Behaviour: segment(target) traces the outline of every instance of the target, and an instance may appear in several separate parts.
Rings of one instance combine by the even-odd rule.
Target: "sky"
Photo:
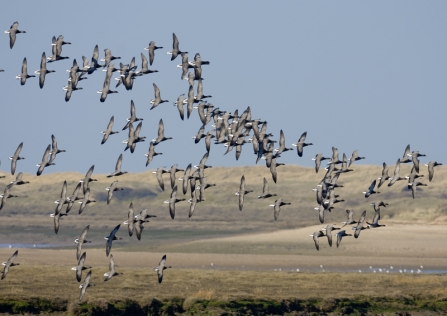
[[[139,172],[163,166],[197,164],[205,152],[204,140],[195,145],[193,138],[201,125],[196,109],[189,120],[181,121],[174,103],[179,95],[188,93],[189,83],[181,79],[181,56],[171,62],[168,53],[172,48],[172,32],[178,36],[181,51],[188,51],[190,61],[196,52],[212,64],[202,67],[204,94],[213,95],[208,101],[222,110],[241,113],[250,105],[253,118],[268,120],[268,131],[277,139],[282,128],[289,148],[307,130],[307,141],[315,144],[305,148],[303,157],[299,158],[295,151],[283,153],[279,162],[313,167],[312,157],[319,153],[330,157],[333,146],[349,156],[356,148],[366,159],[357,163],[380,165],[384,162],[392,166],[402,155],[407,144],[426,155],[420,162],[436,161],[444,163],[446,134],[447,32],[446,23],[447,3],[442,1],[336,1],[250,1],[194,2],[166,1],[120,2],[116,1],[63,3],[57,1],[37,2],[8,2],[2,5],[0,20],[6,31],[15,20],[26,34],[18,34],[14,48],[10,50],[8,33],[0,37],[0,95],[1,170],[9,173],[10,163],[8,157],[12,155],[20,142],[25,142],[21,154],[26,159],[18,162],[17,172],[35,173],[53,133],[57,137],[59,148],[68,151],[58,155],[55,166],[47,167],[43,173],[71,171],[85,173],[94,163],[96,173],[112,173],[119,154],[124,153],[122,171]],[[104,57],[104,48],[110,48],[113,55],[122,57],[114,63],[129,63],[134,56],[139,70],[141,66],[141,53],[151,40],[164,48],[156,51],[154,64],[150,68],[160,72],[137,78],[131,91],[126,91],[122,85],[101,104],[97,91],[102,89],[105,72],[97,71],[78,84],[83,90],[73,92],[71,100],[65,103],[62,87],[67,84],[68,72],[74,58],[81,64],[83,56],[91,58],[95,45],[99,45],[100,57]],[[14,76],[20,74],[22,61],[26,56],[30,75],[39,68],[42,51],[51,56],[51,38],[62,34],[71,45],[64,45],[62,55],[71,58],[46,65],[57,72],[47,75],[44,88],[40,90],[37,78],[29,78],[23,87]],[[256,160],[251,144],[245,144],[239,161],[235,161],[234,150],[224,157],[226,147],[213,144],[207,164],[214,166],[252,166]],[[147,142],[137,144],[135,153],[123,152],[128,131],[121,131],[129,114],[131,100],[135,101],[137,116],[144,118],[140,136],[147,136]],[[150,139],[157,137],[158,121],[163,118],[166,135],[174,138],[156,146],[156,151],[164,154],[154,158],[149,167],[145,166]],[[102,134],[113,114],[115,118],[114,130],[120,131],[101,146]],[[154,98],[153,82],[160,88],[162,98],[170,101],[150,110],[150,100]]]

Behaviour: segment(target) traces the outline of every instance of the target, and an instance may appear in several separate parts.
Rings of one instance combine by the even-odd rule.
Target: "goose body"
[[[16,76],[16,79],[20,79],[20,81],[21,85],[25,85],[27,79],[31,77],[37,77],[34,75],[29,75],[27,71],[27,61],[26,56],[23,60],[22,65],[21,74]]]
[[[153,269],[155,270],[153,271],[157,272],[158,278],[158,283],[161,283],[163,278],[163,271],[169,268],[173,268],[171,266],[167,266],[166,263],[166,255],[164,255],[159,263],[159,265]]]
[[[10,29],[5,31],[5,33],[9,34],[10,42],[10,49],[12,49],[15,43],[16,39],[16,34],[22,33],[26,33],[26,31],[20,30],[18,30],[19,23],[16,21],[11,25]]]
[[[4,267],[1,278],[2,281],[6,276],[9,271],[9,269],[10,267],[19,265],[19,263],[13,263],[13,261],[18,255],[18,250],[16,250],[12,256],[6,261],[8,262],[3,262],[2,264]]]

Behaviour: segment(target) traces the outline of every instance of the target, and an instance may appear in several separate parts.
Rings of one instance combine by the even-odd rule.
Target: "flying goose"
[[[168,173],[171,171],[163,169],[163,167],[160,167],[155,171],[151,173],[156,174],[156,177],[160,187],[162,190],[163,192],[164,190],[164,183],[162,175],[164,173]]]
[[[286,148],[285,145],[285,138],[283,130],[281,128],[280,133],[279,148],[275,149],[277,155],[279,155],[283,152],[286,151],[293,150],[293,148]]]
[[[24,31],[18,30],[19,23],[16,21],[11,25],[10,29],[5,31],[5,33],[9,34],[10,42],[10,49],[12,49],[14,45],[16,38],[16,34],[19,33],[26,33],[26,31]]]
[[[275,222],[278,218],[280,213],[280,211],[281,206],[287,205],[291,205],[291,203],[289,202],[282,202],[282,199],[277,199],[274,204],[271,204],[270,207],[274,207],[274,216]]]
[[[187,52],[183,52],[179,50],[179,42],[174,32],[173,35],[173,47],[172,51],[166,53],[171,55],[171,61],[175,60],[178,55],[178,54],[185,53],[189,53]]]
[[[158,144],[163,141],[165,141],[173,138],[171,137],[165,137],[164,134],[164,124],[162,119],[160,119],[158,129],[158,137],[151,140],[154,142],[154,146]]]
[[[80,298],[79,300],[81,301],[85,293],[87,288],[96,285],[92,283],[90,283],[91,273],[92,275],[92,270],[90,270],[85,278],[83,283],[79,286],[81,290],[80,291]]]
[[[135,74],[140,75],[149,74],[151,73],[158,72],[158,70],[150,70],[148,67],[148,61],[144,54],[142,53],[141,52],[142,65],[142,69]]]
[[[162,100],[160,96],[160,91],[156,84],[154,82],[153,84],[155,96],[155,98],[149,102],[153,105],[152,106],[150,109],[151,110],[158,106],[160,104],[166,102],[170,102],[167,100]]]
[[[57,37],[53,36],[52,41],[52,54],[54,55],[47,57],[48,63],[49,63],[65,59],[67,59],[70,57],[65,57],[61,56],[62,50],[62,45],[66,44],[70,44],[72,43],[63,41],[63,37],[64,38],[61,34],[57,39],[55,38]]]
[[[153,142],[150,142],[149,151],[144,155],[147,157],[146,168],[149,165],[152,160],[154,156],[163,154],[155,152],[155,147]]]
[[[205,126],[203,125],[202,125],[196,135],[196,136],[191,137],[195,140],[195,144],[199,143],[201,139],[206,137],[205,133],[204,135]]]
[[[95,202],[97,201],[93,199],[91,200],[89,199],[90,193],[90,188],[87,188],[86,193],[85,191],[84,196],[82,200],[83,201],[78,201],[79,204],[81,204],[78,213],[81,214],[85,208],[87,204],[89,204],[93,202]]]
[[[19,265],[19,263],[13,263],[13,260],[17,257],[18,253],[18,250],[16,250],[12,256],[6,261],[8,262],[3,262],[2,264],[4,267],[2,274],[2,275],[1,279],[3,280],[6,276],[8,272],[10,267]]]
[[[128,226],[128,232],[130,237],[133,235],[134,227],[135,220],[134,215],[133,203],[130,203],[128,213],[128,220],[122,223],[129,225]]]
[[[194,68],[188,62],[188,57],[187,53],[182,52],[181,54],[182,58],[182,64],[176,66],[179,68],[182,68],[181,80],[183,80],[185,78],[189,68]]]
[[[194,212],[196,204],[202,200],[198,200],[196,196],[196,190],[191,190],[191,197],[188,201],[190,204],[190,208],[189,212],[188,217],[191,218]]]
[[[251,192],[253,192],[253,190],[246,190],[245,187],[245,177],[243,174],[240,181],[240,190],[234,194],[239,196],[239,209],[241,212],[243,208],[244,198],[245,195]]]
[[[162,258],[158,266],[154,268],[154,271],[157,272],[158,276],[158,282],[161,283],[163,278],[163,272],[165,269],[172,268],[171,266],[167,266],[166,263],[166,253]]]
[[[420,154],[419,151],[414,151],[410,154],[407,154],[407,156],[411,156],[416,172],[419,173],[419,162],[418,157],[425,156],[427,155],[423,154]]]
[[[17,148],[13,156],[10,156],[9,158],[11,161],[11,174],[14,175],[16,168],[17,160],[21,160],[26,158],[22,157],[19,156],[23,146],[23,142],[21,142]]]
[[[112,129],[114,122],[114,116],[112,116],[107,126],[106,130],[100,133],[104,135],[101,142],[101,145],[105,143],[108,140],[109,136],[120,132],[116,131],[112,131]]]
[[[57,235],[59,228],[59,224],[60,217],[69,215],[67,213],[63,214],[61,212],[61,204],[58,204],[54,213],[49,216],[54,218],[54,230]]]
[[[208,65],[211,63],[208,61],[202,61],[201,57],[199,53],[196,53],[193,61],[191,61],[188,63],[192,66],[197,67],[199,67],[200,69],[201,65]]]
[[[110,90],[110,80],[112,75],[112,71],[114,67],[114,64],[110,63],[108,66],[102,90],[98,90],[97,93],[101,94],[100,101],[101,102],[105,102],[106,99],[108,94],[117,93],[118,93],[118,91]],[[89,68],[89,72],[91,68]]]
[[[65,198],[68,202],[67,208],[66,210],[66,214],[68,214],[74,204],[74,202],[80,199],[77,195],[81,187],[81,182],[78,183],[78,184],[71,195]]]
[[[323,155],[319,153],[320,154],[318,154],[311,160],[315,161],[315,169],[316,173],[318,173],[320,165],[322,160],[326,160],[330,158],[323,157]]]
[[[210,98],[213,96],[209,95],[204,95],[203,92],[203,85],[202,80],[203,80],[202,78],[198,80],[197,93],[196,97],[195,95],[194,98],[194,102],[197,103],[202,100],[206,98]]]
[[[405,149],[403,157],[401,160],[401,163],[407,163],[412,162],[412,159],[408,158],[411,157],[410,150],[410,144],[408,144]]]
[[[144,119],[142,118],[138,118],[136,117],[136,113],[135,106],[133,100],[131,100],[130,113],[131,116],[128,118],[127,119],[127,124],[123,127],[122,131],[123,130],[127,129],[130,125],[131,124],[137,121],[140,121]]]
[[[272,161],[270,165],[270,171],[272,175],[272,178],[275,183],[277,182],[277,174],[276,167],[283,165],[286,165],[283,163],[278,163],[276,162],[276,158],[272,158]]]
[[[129,172],[125,171],[121,171],[122,159],[122,154],[119,155],[116,165],[114,173],[113,171],[110,175],[107,175],[107,177],[119,176],[125,174]]]
[[[53,135],[51,135],[52,141],[52,150],[50,152],[51,157],[49,162],[52,163],[55,159],[57,154],[64,152],[66,152],[66,150],[62,150],[58,148],[57,144],[57,140],[55,136]]]
[[[324,217],[325,211],[327,211],[331,212],[331,211],[334,207],[329,205],[331,204],[324,201],[319,205],[320,206],[313,208],[319,212],[319,219],[320,223],[324,223]]]
[[[183,106],[184,102],[184,94],[182,94],[178,97],[177,101],[174,104],[174,106],[177,106],[180,116],[181,119],[184,120],[184,110]]]
[[[118,181],[119,180],[115,180],[110,186],[111,187],[107,187],[106,189],[108,192],[107,205],[109,205],[113,196],[113,192],[116,191],[120,190],[124,190],[123,188],[117,187]]]
[[[386,226],[387,225],[381,225],[377,222],[380,220],[380,208],[378,208],[375,213],[372,223],[366,222],[368,228],[374,228]],[[385,208],[385,203],[381,202],[380,201],[381,205],[383,205]],[[374,202],[372,204],[376,210]]]
[[[171,190],[172,189],[173,189],[175,185],[176,176],[175,173],[181,171],[185,171],[184,169],[180,169],[176,167],[179,165],[175,164],[172,166],[171,167],[169,171],[170,175]]]
[[[65,100],[67,103],[70,99],[73,91],[84,89],[81,87],[77,87],[77,84],[79,80],[85,79],[87,78],[81,78],[80,75],[76,74],[75,72],[71,72],[69,77],[67,86],[65,86],[64,85],[63,90],[66,91]]]
[[[124,150],[125,151],[133,146],[135,138],[134,137],[135,131],[133,125],[134,124],[130,124],[128,132],[128,139],[123,141],[123,143],[126,143],[126,146]]]
[[[40,176],[42,173],[45,167],[47,167],[51,165],[55,165],[55,163],[47,161],[50,154],[51,149],[51,145],[48,145],[43,155],[41,163],[36,165],[37,166],[39,167],[37,172],[37,176]]]
[[[147,47],[143,49],[148,50],[149,58],[150,65],[152,65],[154,60],[155,53],[154,53],[156,49],[161,49],[164,47],[158,47],[156,46],[154,41],[151,41],[148,47]]]
[[[363,159],[365,159],[365,157],[359,157],[358,154],[358,150],[355,150],[352,154],[351,158],[349,158],[349,163],[348,167],[350,167],[353,162],[356,161]]]
[[[204,177],[200,178],[200,185],[198,185],[196,189],[201,190],[198,192],[200,192],[198,201],[204,201],[204,194],[205,190],[211,187],[216,186],[216,184],[211,184],[207,183],[207,177]]]
[[[340,230],[340,228],[335,228],[334,225],[336,224],[329,224],[321,230],[326,233],[326,234],[328,241],[329,246],[332,247],[332,231],[336,230]]]
[[[99,53],[99,49],[97,44],[94,49],[93,55],[91,59],[91,63],[90,64],[87,72],[89,75],[91,74],[99,68],[102,68],[106,66],[105,64],[101,65],[98,63]],[[110,68],[110,63],[109,66]]]
[[[378,220],[382,219],[380,217],[380,206],[381,206],[385,207],[389,205],[388,203],[383,203],[385,202],[381,201],[377,203],[372,203],[369,205],[373,206],[375,213],[374,219],[375,218],[377,217]]]
[[[46,74],[56,72],[53,70],[47,70],[46,65],[46,55],[44,51],[42,54],[41,60],[40,69],[35,71],[36,74],[39,74],[39,85],[41,89],[42,89],[44,85],[45,79]]]
[[[0,195],[1,200],[0,209],[1,210],[4,206],[6,202],[7,199],[10,198],[14,197],[18,197],[19,196],[10,194],[10,189],[12,188],[12,184],[8,184],[4,190],[4,193]]]
[[[376,185],[376,180],[374,180],[369,187],[367,192],[364,192],[362,193],[366,196],[364,197],[367,198],[372,194],[376,194],[381,192],[378,192],[374,191],[374,189]]]
[[[389,171],[387,166],[385,162],[383,163],[382,176],[378,178],[380,180],[378,186],[379,189],[380,187],[386,180],[390,179],[389,174],[388,176],[388,171]]]
[[[365,229],[370,228],[368,226],[364,227],[363,224],[365,220],[366,214],[366,210],[362,213],[357,225],[352,227],[353,230],[355,230],[354,237],[357,238],[358,238],[361,231]]]
[[[191,163],[190,163],[185,170],[184,173],[183,177],[179,178],[183,183],[182,184],[182,190],[183,194],[186,194],[187,190],[188,184],[189,179],[191,170]]]
[[[84,264],[86,257],[86,252],[84,252],[79,258],[77,266],[71,268],[76,271],[76,278],[78,282],[80,282],[82,278],[82,271],[85,270],[93,268],[90,266],[85,266]]]
[[[27,72],[27,61],[26,56],[23,60],[22,65],[22,69],[21,74],[16,76],[16,79],[20,79],[20,81],[21,85],[25,85],[27,79],[31,77],[37,77],[34,75],[29,75]]]
[[[169,205],[169,209],[171,218],[174,219],[175,215],[175,203],[186,200],[184,199],[177,199],[177,186],[174,186],[170,196],[170,199],[165,201],[164,203],[168,203]]]
[[[189,119],[190,116],[193,110],[194,97],[194,93],[193,86],[190,86],[188,92],[188,98],[183,100],[183,103],[187,105],[187,118]]]
[[[315,246],[318,252],[319,250],[319,242],[318,238],[321,237],[325,236],[324,232],[321,230],[313,233],[308,236],[312,237],[315,244]]]
[[[268,183],[265,177],[264,179],[263,190],[263,194],[257,197],[258,199],[262,199],[267,198],[274,196],[277,196],[277,194],[270,194],[269,192],[269,188]]]
[[[115,265],[113,256],[111,253],[110,257],[109,268],[109,272],[105,273],[104,276],[106,277],[104,281],[108,281],[109,280],[114,276],[122,274],[115,271]]]
[[[434,167],[442,165],[442,163],[437,163],[436,161],[432,161],[427,164],[424,165],[428,167],[429,177],[429,181],[431,182],[433,178],[434,174]]]
[[[297,153],[299,157],[302,157],[303,153],[303,147],[313,145],[312,143],[305,143],[306,135],[307,137],[307,132],[304,132],[299,139],[297,143],[293,144],[292,145],[292,146],[297,147]]]
[[[390,183],[389,181],[388,186],[392,186],[395,182],[401,180],[405,180],[405,178],[401,178],[399,175],[400,169],[400,165],[401,161],[399,158],[396,163],[396,164],[393,177],[391,178],[390,179]]]
[[[212,130],[208,131],[208,132],[205,137],[205,144],[207,152],[209,153],[211,144],[211,138],[215,138],[214,134],[212,133],[216,130]]]
[[[427,184],[423,184],[419,178],[416,178],[411,184],[412,196],[414,200],[415,196],[415,192],[417,188],[417,186],[427,186]]]
[[[90,225],[87,225],[82,232],[80,236],[80,237],[75,239],[75,243],[77,244],[77,249],[76,254],[77,260],[79,260],[81,256],[82,249],[82,245],[85,243],[91,243],[91,241],[85,239],[86,236],[89,230]]]
[[[15,185],[23,185],[31,182],[22,180],[23,174],[23,172],[21,172],[17,174],[16,179],[15,181],[10,182],[10,184]]]
[[[113,240],[120,240],[123,238],[117,237],[115,235],[119,229],[121,225],[122,224],[119,224],[113,229],[109,235],[109,236],[103,238],[107,240],[106,245],[106,255],[108,258],[111,249]]]
[[[94,170],[95,165],[92,165],[87,172],[84,178],[85,179],[80,180],[80,183],[84,184],[83,185],[83,193],[85,194],[86,191],[89,186],[89,183],[93,181],[97,181],[97,179],[92,179],[91,177]]]
[[[341,242],[343,237],[348,236],[352,236],[352,234],[346,234],[346,231],[345,230],[342,230],[334,235],[337,236],[337,248],[338,248]]]
[[[113,56],[112,57],[111,50],[107,48],[105,50],[104,48],[105,55],[106,56],[99,61],[105,62],[105,65],[107,65],[113,60],[117,59],[121,59],[121,57],[117,57]]]
[[[333,147],[332,148],[332,157],[328,163],[329,164],[339,164],[343,162],[339,160],[339,153],[337,148]]]
[[[424,175],[419,175],[416,171],[416,169],[414,165],[411,170],[410,174],[411,175],[404,177],[408,179],[408,186],[407,186],[410,191],[411,187],[411,186],[415,179],[420,177],[424,177]]]

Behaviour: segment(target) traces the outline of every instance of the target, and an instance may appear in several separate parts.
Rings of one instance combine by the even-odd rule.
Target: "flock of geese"
[[[236,161],[240,156],[244,145],[251,143],[257,164],[260,160],[264,160],[274,183],[278,181],[277,167],[285,164],[276,161],[286,152],[295,150],[299,157],[303,156],[304,148],[314,144],[306,142],[307,132],[303,132],[291,149],[286,147],[285,136],[281,129],[277,148],[274,147],[277,141],[272,139],[273,134],[267,132],[267,121],[252,118],[250,106],[239,114],[238,109],[232,113],[215,107],[205,99],[212,97],[203,93],[202,65],[209,65],[210,61],[202,61],[201,56],[197,53],[192,61],[188,60],[188,52],[181,51],[177,37],[173,34],[172,50],[168,52],[172,61],[181,55],[182,62],[177,67],[183,69],[180,78],[189,82],[188,93],[179,95],[174,105],[178,110],[181,121],[185,119],[184,107],[186,104],[186,116],[188,120],[196,108],[202,124],[193,139],[196,145],[204,138],[205,152],[198,165],[188,164],[185,169],[180,169],[176,163],[169,170],[159,166],[154,173],[162,192],[165,188],[163,174],[169,174],[171,194],[168,200],[170,217],[174,220],[176,204],[187,199],[178,197],[180,190],[185,196],[190,190],[190,206],[189,217],[193,216],[197,204],[205,201],[205,191],[217,185],[208,182],[205,170],[213,167],[206,164],[211,148],[211,139],[215,137],[214,144],[226,146],[225,155],[234,149]],[[78,83],[101,68],[106,72],[102,90],[98,91],[101,102],[105,102],[109,94],[118,93],[110,87],[113,72],[118,72],[116,87],[123,85],[126,90],[132,90],[134,80],[157,71],[148,69],[154,63],[155,51],[164,47],[157,47],[152,40],[144,49],[148,51],[149,59],[141,52],[141,70],[137,70],[134,57],[129,64],[121,64],[116,69],[113,61],[121,58],[112,55],[109,49],[104,49],[105,57],[99,61],[99,49],[96,45],[90,62],[84,55],[82,67],[78,66],[75,58],[69,71],[68,85],[63,88],[66,92],[65,101],[69,101],[73,91],[81,90]],[[349,159],[343,153],[343,160],[339,159],[338,149],[332,146],[332,158],[325,157],[319,152],[313,159],[315,163],[315,171],[318,175],[322,161],[328,160],[324,176],[315,188],[319,222],[324,223],[325,213],[334,210],[336,203],[344,202],[334,190],[344,186],[336,183],[341,175],[354,170],[350,168],[354,162],[366,158],[359,156],[358,151],[354,151]],[[383,162],[383,170],[364,192],[365,198],[378,193],[377,189],[389,180],[388,186],[394,185],[397,181],[408,180],[407,185],[415,198],[416,186],[427,186],[420,178],[425,175],[419,174],[419,156],[426,156],[416,151],[411,152],[408,144],[402,159],[397,160],[393,176],[389,177],[387,164]],[[338,248],[344,236],[353,236],[341,228],[351,224],[354,237],[358,238],[362,230],[386,226],[379,224],[381,207],[388,207],[388,203],[381,201],[371,204],[374,208],[374,216],[371,222],[366,222],[366,209],[355,222],[353,210],[346,210],[347,218],[340,228],[331,223],[311,235],[318,251],[320,247],[318,238],[326,236],[330,247],[334,237]],[[67,193],[67,181],[63,183],[61,193],[53,216],[55,234],[59,232],[59,221],[62,216],[66,216],[75,205],[79,205],[78,214],[82,213],[89,204],[96,202],[91,196],[89,183],[96,180],[92,178],[95,166],[92,166],[78,184],[71,195]],[[148,209],[143,210],[135,214],[132,202],[128,210],[128,220],[116,226],[106,238],[106,255],[109,259],[109,271],[104,274],[106,281],[119,274],[115,269],[114,257],[111,253],[113,240],[123,239],[116,236],[122,224],[127,225],[129,236],[135,231],[139,240],[146,223],[156,216],[148,214]],[[127,130],[128,134],[124,149],[134,153],[137,144],[146,141],[146,136],[140,136],[143,118],[137,118],[135,103],[130,100],[130,116],[121,131]],[[61,56],[63,45],[72,44],[64,41],[64,36],[52,38],[52,55],[48,57],[43,53],[41,59],[41,67],[34,73],[39,75],[39,86],[43,89],[46,75],[55,71],[46,69],[48,64],[69,58]],[[78,262],[72,269],[76,271],[76,280],[81,283],[83,270],[92,268],[85,265],[86,252],[82,252],[82,244],[92,242],[85,239],[90,226],[89,224],[75,241],[77,245],[76,255]],[[45,150],[37,171],[37,176],[41,175],[46,167],[53,165],[57,155],[66,151],[58,148],[56,137],[51,135],[52,141]],[[163,119],[159,120],[158,135],[149,142],[146,165],[152,164],[154,157],[163,154],[155,149],[160,143],[173,139],[165,136]],[[275,222],[279,217],[281,208],[292,203],[283,200],[277,193],[270,193],[268,182],[264,177],[263,182],[263,193],[256,198],[261,199],[279,197],[269,206],[273,207]],[[8,184],[1,195],[0,211],[4,207],[8,198],[16,197],[11,192],[15,186],[23,185],[30,182],[22,180],[23,173],[19,171],[15,180]],[[243,210],[245,195],[254,191],[249,189],[243,174],[237,191],[239,211]],[[151,110],[168,101],[162,99],[160,90],[154,82],[154,99],[150,100]],[[11,175],[15,174],[18,160],[26,159],[20,156],[23,145],[23,141],[11,157]],[[111,135],[119,132],[113,130],[115,116],[111,116],[100,144],[106,143]],[[13,48],[17,34],[27,33],[18,29],[19,23],[15,22],[7,32],[10,38],[10,48]],[[117,159],[115,170],[106,177],[114,178],[128,173],[122,170],[123,153]],[[166,264],[166,255],[164,255],[155,270],[158,276],[158,282],[162,283],[163,271],[171,267]],[[22,72],[16,78],[25,86],[27,79],[36,76],[28,74],[26,57],[22,64]],[[91,281],[91,269],[80,286],[80,300],[82,300],[87,288],[94,285]],[[108,188],[107,204],[111,203],[115,191],[122,190],[118,185],[118,180],[114,180]],[[2,280],[6,275],[11,267],[19,264],[12,261],[19,255],[17,250],[4,265]],[[410,176],[400,177],[400,163],[412,163],[413,167]],[[429,181],[433,181],[434,167],[442,164],[434,161],[427,164]],[[206,131],[208,123],[212,123],[212,128]],[[181,189],[175,183],[182,180]],[[178,171],[183,173],[179,180],[177,176]],[[197,89],[195,94],[194,87],[197,80]],[[61,211],[66,204],[65,214]]]

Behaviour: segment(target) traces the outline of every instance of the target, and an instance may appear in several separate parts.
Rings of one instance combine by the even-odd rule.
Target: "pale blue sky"
[[[4,31],[16,20],[27,34],[18,34],[15,46],[10,51],[8,34],[3,34],[0,43],[0,68],[5,70],[0,76],[2,145],[0,150],[1,170],[10,171],[8,156],[12,155],[20,142],[24,142],[22,154],[27,159],[19,161],[17,170],[34,173],[53,134],[57,137],[60,148],[68,150],[56,158],[56,166],[50,167],[43,172],[77,171],[84,173],[94,163],[96,173],[108,173],[114,170],[116,159],[124,149],[125,131],[111,136],[106,144],[101,146],[101,133],[111,116],[115,116],[115,131],[125,125],[131,98],[135,102],[138,116],[144,118],[141,136],[156,137],[159,118],[165,121],[165,135],[175,138],[155,147],[164,155],[155,157],[148,169],[177,164],[181,167],[198,162],[205,152],[203,140],[196,146],[192,139],[201,125],[196,110],[189,120],[181,121],[173,104],[179,95],[188,91],[188,82],[180,80],[180,56],[172,63],[166,52],[172,49],[172,32],[176,33],[182,50],[188,51],[191,60],[197,52],[212,65],[203,66],[204,93],[213,95],[210,102],[221,109],[242,112],[247,106],[251,107],[253,117],[268,120],[268,130],[278,138],[280,129],[284,129],[287,145],[294,143],[305,130],[314,146],[305,148],[304,156],[300,159],[295,152],[285,152],[280,160],[285,163],[312,166],[311,157],[320,152],[330,157],[332,145],[349,156],[355,148],[367,159],[362,163],[379,165],[383,162],[393,165],[402,155],[406,145],[427,155],[421,162],[433,160],[444,163],[446,134],[447,34],[446,28],[447,4],[441,1],[284,1],[280,2],[252,1],[193,2],[167,1],[122,2],[118,1],[90,2],[10,2],[3,3],[0,18]],[[141,68],[140,54],[152,39],[164,49],[157,51],[152,68],[160,72],[135,79],[133,91],[127,91],[120,85],[118,94],[109,95],[105,103],[100,102],[96,91],[102,89],[105,73],[99,70],[78,84],[83,90],[74,92],[70,101],[66,104],[62,87],[66,84],[73,57],[81,64],[81,55],[91,58],[94,46],[98,43],[101,57],[105,48],[111,48],[113,55],[123,57],[114,64],[129,63],[133,56]],[[38,78],[30,78],[23,87],[14,77],[20,73],[23,58],[27,57],[29,74],[38,69],[42,52],[51,55],[51,38],[62,34],[72,45],[64,45],[62,55],[71,58],[47,65],[57,72],[47,75],[44,89],[38,88]],[[212,145],[208,164],[216,166],[254,165],[255,161],[251,144],[246,144],[238,162],[234,157],[234,151],[224,157],[225,148],[221,145]],[[124,153],[123,170],[134,172],[144,171],[149,141],[138,144],[134,154]],[[170,100],[151,111],[149,101],[154,97],[152,82],[160,88],[162,98]]]

